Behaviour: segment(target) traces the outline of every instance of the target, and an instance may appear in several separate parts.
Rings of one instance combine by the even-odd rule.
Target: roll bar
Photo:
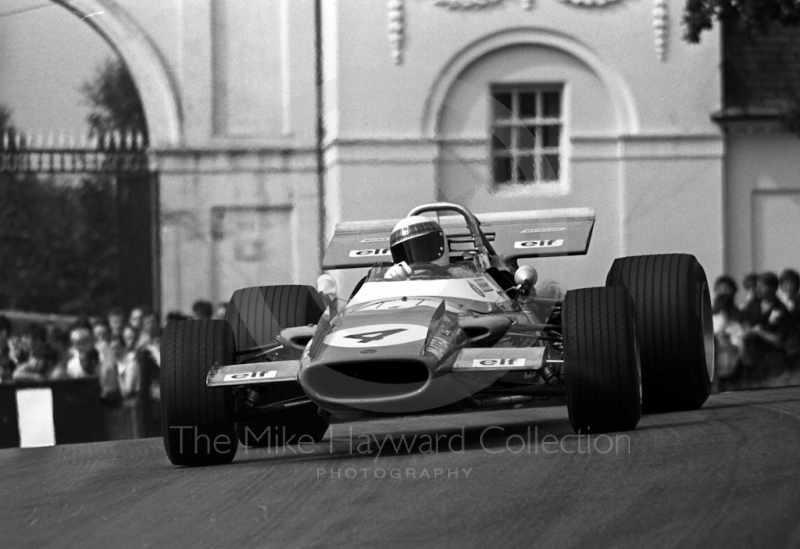
[[[420,205],[414,208],[408,213],[407,217],[418,215],[425,212],[453,211],[462,215],[471,234],[472,239],[478,252],[479,257],[485,268],[490,267],[490,257],[496,255],[494,250],[488,241],[480,228],[480,222],[474,214],[465,207],[459,204],[444,202],[437,202]]]

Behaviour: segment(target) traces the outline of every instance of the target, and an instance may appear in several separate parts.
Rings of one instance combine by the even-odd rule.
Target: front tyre
[[[232,329],[239,350],[273,343],[280,332],[285,328],[317,324],[323,312],[322,300],[314,288],[301,285],[278,285],[246,288],[236,291],[231,298],[225,317]],[[321,440],[328,428],[328,420],[317,413],[317,407],[313,405],[303,405],[264,417],[237,423],[238,440],[247,447],[274,447],[298,441],[302,437],[310,437],[315,441]],[[268,404],[306,396],[299,383],[274,383],[259,387],[260,395],[258,404]]]
[[[642,364],[643,404],[644,413],[672,412],[699,409],[709,396],[714,372],[714,340],[711,305],[708,285],[704,269],[692,254],[664,254],[616,258],[607,276],[606,286],[621,286],[627,288],[635,303]]]
[[[641,394],[640,371],[633,302],[625,288],[586,288],[567,292],[562,306],[562,320],[564,344],[564,371],[566,379],[567,403],[570,422],[576,432],[586,434],[633,430],[641,417]]]
[[[228,323],[222,320],[186,320],[167,324],[162,337],[161,394],[162,406],[162,434],[165,448],[169,459],[176,466],[203,466],[231,463],[236,453],[238,444],[233,416],[233,395],[228,388],[207,388],[206,383],[207,372],[216,364],[224,365],[233,363],[234,338]]]

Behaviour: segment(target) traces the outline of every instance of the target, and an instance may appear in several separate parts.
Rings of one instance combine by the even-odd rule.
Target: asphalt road
[[[800,547],[800,387],[716,395],[698,412],[645,416],[636,431],[619,436],[583,438],[572,436],[565,407],[535,408],[375,421],[334,425],[321,444],[282,449],[241,450],[231,466],[180,470],[169,465],[159,439],[0,451],[0,547],[368,547],[727,547]]]

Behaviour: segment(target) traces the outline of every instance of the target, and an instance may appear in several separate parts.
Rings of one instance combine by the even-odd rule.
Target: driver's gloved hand
[[[403,261],[389,268],[383,277],[387,279],[406,280],[412,275],[413,271],[408,264],[404,261]]]

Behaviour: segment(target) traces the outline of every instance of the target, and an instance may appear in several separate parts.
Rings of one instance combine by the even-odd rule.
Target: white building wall
[[[797,137],[770,125],[757,124],[746,127],[734,127],[727,137],[726,176],[726,271],[739,282],[746,273],[771,270],[779,274],[785,267],[800,270],[800,247],[797,242],[800,235],[800,165]]]
[[[177,107],[178,135],[165,139],[159,125],[165,121],[145,103],[160,183],[162,311],[176,310],[189,311],[194,300],[227,301],[232,291],[241,286],[287,283],[314,283],[319,267],[319,208],[315,154],[316,132],[316,98],[313,0],[270,0],[265,2],[193,0],[127,0],[109,8],[109,12],[141,33],[136,39],[150,42],[168,76]],[[148,85],[149,73],[132,71],[138,86]]]
[[[708,32],[699,46],[681,41],[680,18],[684,0],[667,0],[663,55],[655,50],[660,0],[617,0],[587,7],[577,0],[486,0],[484,9],[465,9],[463,0],[322,1],[326,143],[325,232],[329,237],[337,221],[401,217],[417,203],[439,199],[463,201],[477,212],[582,206],[597,208],[597,222],[587,267],[576,268],[576,258],[551,261],[547,269],[568,286],[602,283],[613,256],[686,250],[697,254],[711,278],[721,272],[723,240],[722,138],[709,116],[720,108],[718,34]],[[226,299],[225,275],[215,268],[219,258],[214,215],[227,211],[273,211],[286,222],[279,269],[272,257],[254,269],[253,286],[290,273],[293,282],[312,282],[318,271],[317,234],[320,220],[315,168],[316,116],[314,0],[215,1],[209,0],[63,0],[81,14],[104,9],[108,18],[97,23],[124,56],[142,93],[160,173],[163,259],[162,278],[164,309],[187,309],[195,298]],[[488,85],[494,83],[558,81],[565,85],[564,179],[553,191],[527,185],[494,193],[489,187]],[[268,223],[257,222],[265,238],[274,239]],[[245,258],[260,257],[253,242]]]
[[[621,2],[589,7],[566,2],[489,2],[485,9],[457,9],[463,3],[453,2],[394,2],[403,8],[401,63],[394,63],[386,5],[362,0],[327,4],[325,46],[336,55],[326,63],[326,89],[335,106],[325,105],[328,116],[328,235],[336,221],[403,216],[413,205],[430,197],[464,203],[477,212],[584,206],[596,207],[598,219],[589,255],[582,264],[575,258],[548,260],[546,270],[569,287],[602,283],[613,256],[681,251],[697,254],[711,278],[722,272],[722,173],[723,139],[709,116],[720,106],[718,37],[710,33],[700,46],[681,41],[679,20],[683,1],[669,0],[665,58],[657,56],[653,28],[654,2]],[[490,84],[563,82],[565,115],[564,172],[560,186],[526,185],[497,191],[490,186]],[[346,32],[357,24],[360,32]],[[359,158],[357,164],[343,158]]]

